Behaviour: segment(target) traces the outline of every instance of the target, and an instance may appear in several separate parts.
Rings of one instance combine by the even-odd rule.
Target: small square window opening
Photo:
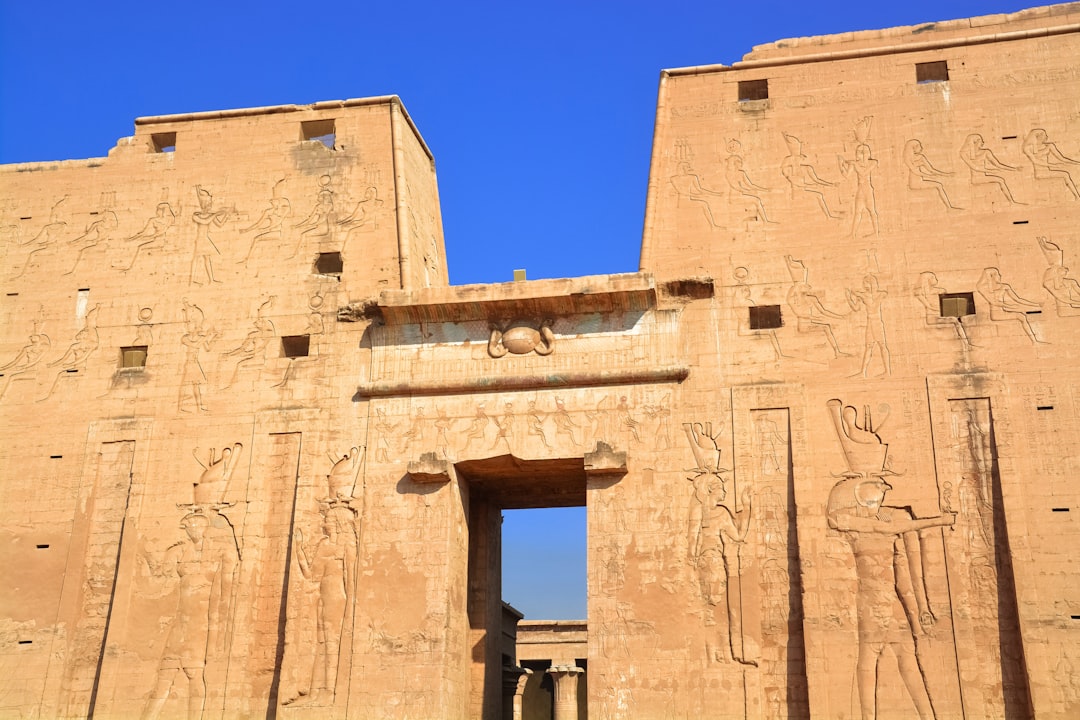
[[[774,329],[782,326],[782,320],[781,307],[778,305],[770,305],[766,306],[751,306],[749,309],[749,322],[751,330]]]
[[[310,340],[310,335],[299,335],[297,336],[282,336],[281,340],[283,356],[288,358],[305,357],[309,356]]]
[[[916,77],[917,83],[945,82],[949,80],[947,61],[934,61],[932,62],[916,63]]]
[[[301,130],[302,140],[307,141],[318,141],[331,150],[335,149],[336,136],[334,119],[327,119],[301,122]]]
[[[335,275],[340,275],[343,271],[343,260],[340,252],[330,252],[326,253],[320,253],[315,263],[314,269],[316,274]]]
[[[151,135],[151,139],[154,151],[157,153],[170,153],[175,151],[177,132],[166,132],[164,133],[155,133]]]
[[[945,293],[940,296],[940,313],[941,317],[949,317],[960,318],[976,314],[973,293]]]
[[[145,367],[148,347],[146,346],[121,347],[121,368],[126,369]]]
[[[738,81],[738,99],[740,102],[747,101],[752,101],[768,99],[769,95],[768,90],[768,79],[761,79],[757,80]]]

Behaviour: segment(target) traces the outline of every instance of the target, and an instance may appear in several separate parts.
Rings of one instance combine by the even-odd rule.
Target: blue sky
[[[1019,10],[1033,3],[1003,0],[908,0],[902,3],[856,2],[639,2],[383,2],[324,0],[300,3],[189,0],[183,3],[0,0],[0,163],[103,157],[119,137],[130,135],[137,116],[399,94],[436,157],[451,283],[509,281],[514,268],[525,267],[531,279],[637,270],[659,71],[664,68],[736,62],[755,45],[783,38],[895,26]],[[567,555],[578,560],[576,573],[538,582],[539,589],[566,588],[553,594],[570,600],[533,605],[546,595],[509,573],[504,582],[507,599],[532,617],[584,618],[584,518],[519,521],[562,562],[563,552],[550,545],[551,537],[573,539]],[[528,562],[532,578],[547,564],[541,556]],[[508,541],[508,553],[521,551]]]

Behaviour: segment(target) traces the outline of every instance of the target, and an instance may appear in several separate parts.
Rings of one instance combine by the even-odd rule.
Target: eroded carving
[[[205,315],[201,309],[184,298],[182,312],[184,316],[185,332],[180,339],[185,351],[181,374],[180,390],[178,400],[178,412],[192,412],[185,408],[185,400],[190,397],[195,411],[203,412],[207,410],[203,396],[203,389],[207,382],[207,377],[200,360],[200,355],[203,350],[209,350],[214,341],[219,336],[211,329],[205,328]]]
[[[255,232],[247,252],[244,257],[239,263],[246,263],[250,258],[258,242],[265,240],[282,240],[284,231],[284,223],[291,214],[292,210],[290,201],[280,193],[284,180],[280,180],[273,186],[269,205],[252,224],[239,230],[241,234]]]
[[[151,246],[162,247],[165,236],[175,223],[176,213],[168,202],[162,202],[157,205],[154,217],[150,218],[139,232],[125,239],[124,243],[138,242],[131,260],[126,266],[113,264],[113,267],[126,272],[132,268],[143,250]]]
[[[1048,267],[1043,276],[1043,286],[1055,301],[1055,307],[1058,315],[1063,317],[1080,315],[1080,282],[1070,276],[1068,267],[1064,265],[1063,253],[1060,247],[1046,237],[1039,237],[1037,241],[1048,263]]]
[[[293,252],[289,257],[296,257],[306,240],[313,239],[322,240],[332,238],[334,215],[334,193],[330,187],[331,179],[329,175],[324,175],[319,178],[319,188],[315,204],[309,215],[299,223],[295,224],[292,228],[300,230],[296,245]]]
[[[731,139],[727,145],[728,156],[725,161],[725,178],[732,191],[752,201],[759,213],[762,220],[767,223],[773,222],[768,217],[760,193],[766,192],[767,188],[755,184],[749,177],[744,168],[744,161],[741,152],[741,143],[735,139]]]
[[[60,367],[49,390],[44,397],[39,399],[39,402],[48,399],[55,390],[61,379],[85,369],[88,358],[98,349],[100,342],[97,326],[97,318],[100,305],[96,305],[87,312],[84,321],[83,328],[77,332],[71,344],[66,351],[60,358],[49,363],[48,367]]]
[[[118,218],[113,211],[107,209],[95,214],[101,216],[88,224],[83,234],[69,241],[67,245],[79,247],[71,269],[64,275],[69,275],[75,272],[84,252],[109,241],[113,233],[119,226]]]
[[[51,207],[49,220],[34,237],[29,240],[20,243],[21,247],[32,246],[29,251],[20,271],[12,276],[12,280],[22,276],[30,266],[34,256],[47,249],[56,242],[58,236],[68,224],[60,218],[60,206],[69,198],[66,194]]]
[[[721,193],[706,188],[702,185],[700,177],[694,172],[689,162],[680,162],[677,167],[677,174],[670,178],[670,182],[675,189],[680,200],[684,198],[700,206],[711,228],[721,227],[716,221],[713,209],[714,197],[721,197]]]
[[[14,358],[0,367],[0,377],[4,378],[2,387],[0,387],[0,398],[1,400],[12,383],[21,376],[35,369],[51,346],[51,341],[48,336],[40,332],[39,323],[35,322],[27,344],[20,349]]]
[[[851,237],[856,239],[864,217],[869,217],[875,235],[880,234],[872,174],[879,164],[872,156],[871,148],[867,143],[872,116],[866,116],[856,125],[855,134],[857,144],[854,160],[849,160],[840,155],[838,159],[841,174],[845,177],[855,176],[856,186],[853,200]]]
[[[818,328],[823,332],[834,353],[834,357],[849,356],[851,354],[841,351],[835,336],[830,319],[842,319],[843,315],[827,310],[808,281],[808,270],[802,262],[786,254],[785,259],[793,283],[787,294],[787,303],[796,318],[796,327],[799,332],[810,332]]]
[[[276,330],[273,322],[264,315],[272,305],[277,296],[270,295],[258,308],[256,317],[253,321],[253,330],[249,331],[241,345],[225,353],[226,356],[234,356],[238,358],[233,372],[229,381],[222,389],[230,387],[237,381],[240,371],[244,369],[261,367],[265,362],[266,351],[270,344],[276,336]]]

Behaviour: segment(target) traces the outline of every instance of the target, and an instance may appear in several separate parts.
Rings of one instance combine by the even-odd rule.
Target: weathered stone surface
[[[448,288],[433,160],[396,97],[140,119],[105,159],[0,167],[0,426],[0,568],[0,717],[531,718],[530,689],[549,682],[544,712],[601,718],[914,717],[1074,717],[1080,714],[1080,585],[1076,574],[1080,397],[1076,365],[1080,286],[1071,269],[1080,201],[1080,3],[999,16],[768,44],[734,65],[667,71],[662,75],[640,273]],[[501,596],[501,510],[570,505],[588,507],[588,619],[582,624],[520,624],[517,644]]]

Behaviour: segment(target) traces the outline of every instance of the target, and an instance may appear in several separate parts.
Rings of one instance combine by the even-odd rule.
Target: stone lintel
[[[443,483],[451,481],[450,466],[446,460],[439,459],[433,451],[422,454],[418,461],[408,461],[407,472],[413,481],[419,483]]]
[[[584,463],[586,476],[621,476],[627,474],[627,467],[626,462],[627,456],[625,452],[616,452],[609,444],[599,440],[594,451],[584,455]]]
[[[685,366],[587,372],[557,373],[546,375],[516,376],[488,376],[472,378],[464,381],[445,382],[436,380],[420,381],[366,383],[357,387],[358,398],[382,397],[447,395],[490,392],[595,387],[613,385],[629,385],[667,383],[682,383],[689,375],[689,368]]]
[[[427,288],[411,290],[384,290],[379,297],[379,309],[386,325],[402,325],[434,322],[503,321],[525,318],[539,320],[576,314],[605,313],[652,309],[656,304],[656,285],[651,275],[642,272],[574,278]]]

